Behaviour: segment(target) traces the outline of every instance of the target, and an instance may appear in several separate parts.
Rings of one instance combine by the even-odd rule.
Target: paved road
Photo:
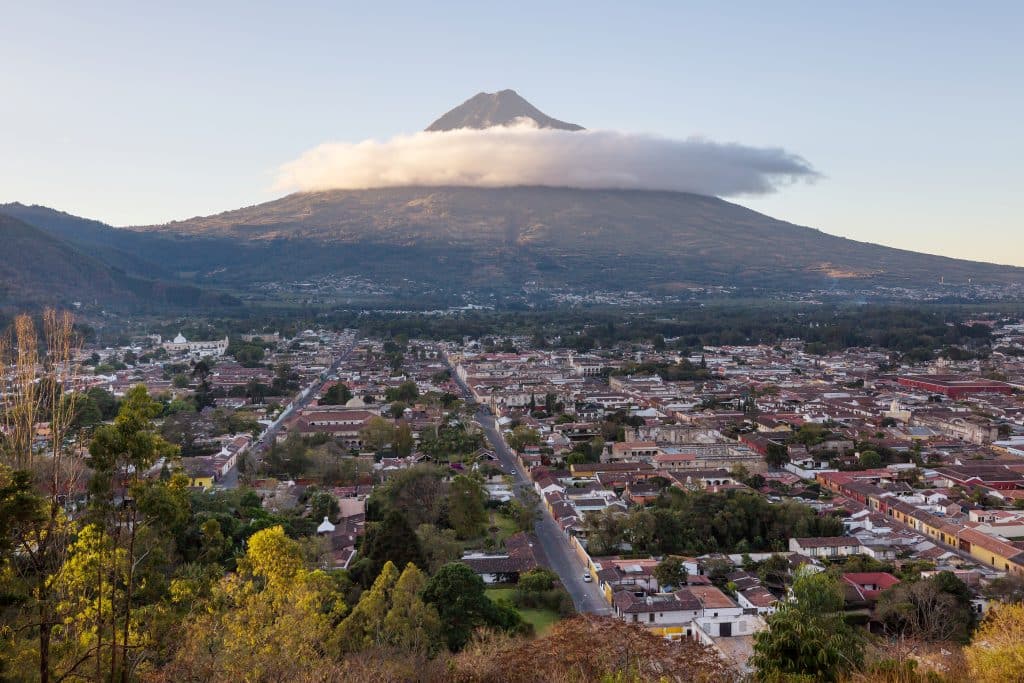
[[[541,518],[535,525],[534,532],[551,569],[559,575],[561,581],[571,596],[578,612],[608,615],[611,611],[595,582],[583,582],[584,566],[570,547],[569,542],[548,511],[541,505]],[[513,474],[513,489],[518,498],[525,491],[533,488],[528,476],[503,439],[492,416],[488,410],[481,408],[475,418],[482,428],[487,438],[506,470]],[[452,377],[459,385],[465,397],[471,398],[469,390],[457,376],[452,367]]]
[[[293,412],[307,406],[325,382],[317,379],[299,392],[285,411],[270,425],[263,432],[248,453],[248,458],[257,464],[275,440],[277,433]],[[326,376],[336,373],[341,364],[348,359],[355,347],[354,340],[353,344],[343,351],[330,367],[321,375]],[[219,485],[225,488],[236,488],[239,483],[239,474],[237,464],[220,480]]]

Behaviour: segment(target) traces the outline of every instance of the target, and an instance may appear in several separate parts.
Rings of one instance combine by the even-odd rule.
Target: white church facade
[[[189,341],[180,333],[171,341],[162,342],[162,347],[170,354],[185,354],[197,356],[209,356],[218,357],[223,356],[229,345],[229,340],[227,336],[221,340],[207,341]]]

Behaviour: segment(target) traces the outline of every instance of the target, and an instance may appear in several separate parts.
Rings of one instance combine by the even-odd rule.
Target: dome
[[[187,339],[179,332],[177,336],[174,339],[173,343],[178,344],[180,344],[187,343]]]
[[[365,403],[362,398],[357,396],[352,398],[346,402],[345,407],[352,408],[360,408],[365,407]]]
[[[329,533],[335,531],[335,525],[332,524],[327,516],[325,516],[322,523],[318,526],[317,531],[318,534],[322,534]]]

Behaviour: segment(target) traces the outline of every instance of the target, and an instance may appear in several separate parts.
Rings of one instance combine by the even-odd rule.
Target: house
[[[182,459],[182,467],[189,480],[189,485],[192,487],[201,488],[205,490],[212,488],[217,475],[217,468],[213,456],[197,456]]]
[[[615,593],[621,590],[649,593],[659,592],[660,586],[653,573],[658,563],[654,559],[634,560],[601,559],[601,568],[597,573],[598,583],[607,600],[611,602]]]
[[[609,460],[614,462],[643,460],[652,458],[658,455],[661,451],[657,444],[652,441],[639,441],[637,442],[616,442],[612,444]]]
[[[741,607],[720,590],[712,585],[693,585],[668,593],[649,594],[642,591],[621,590],[614,593],[612,600],[613,615],[629,623],[637,623],[668,639],[678,639],[682,637],[695,637],[697,629],[703,629],[706,636],[716,638],[751,634],[750,619]]]
[[[1005,539],[987,535],[974,529],[966,528],[960,531],[958,541],[959,549],[968,552],[976,559],[983,563],[996,569],[1018,575],[1024,575],[1024,551]]]
[[[755,613],[759,615],[768,615],[774,613],[778,607],[779,601],[772,593],[762,586],[758,585],[737,592],[737,601],[742,608],[748,613]]]
[[[673,637],[677,639],[683,636],[690,637],[692,633],[691,622],[701,614],[702,608],[697,598],[686,589],[681,589],[673,593],[661,594],[649,594],[639,591],[622,590],[615,593],[612,601],[613,615],[629,623],[640,624],[665,637]]]
[[[854,573],[844,573],[841,578],[844,583],[852,587],[858,597],[872,606],[878,599],[882,592],[900,583],[899,579],[886,572],[858,572]]]
[[[857,538],[842,536],[838,537],[802,538],[791,538],[789,542],[789,551],[814,558],[827,558],[840,557],[858,554],[863,554],[862,544]]]
[[[519,532],[505,539],[505,554],[494,554],[474,553],[465,556],[458,561],[468,566],[488,584],[517,582],[521,574],[532,570],[540,566],[534,551],[537,542],[534,537],[523,532]]]

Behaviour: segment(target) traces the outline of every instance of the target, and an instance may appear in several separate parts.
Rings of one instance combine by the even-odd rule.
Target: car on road
[[[588,583],[592,582],[592,577],[590,573],[588,572],[584,572],[581,577],[584,582]]]

